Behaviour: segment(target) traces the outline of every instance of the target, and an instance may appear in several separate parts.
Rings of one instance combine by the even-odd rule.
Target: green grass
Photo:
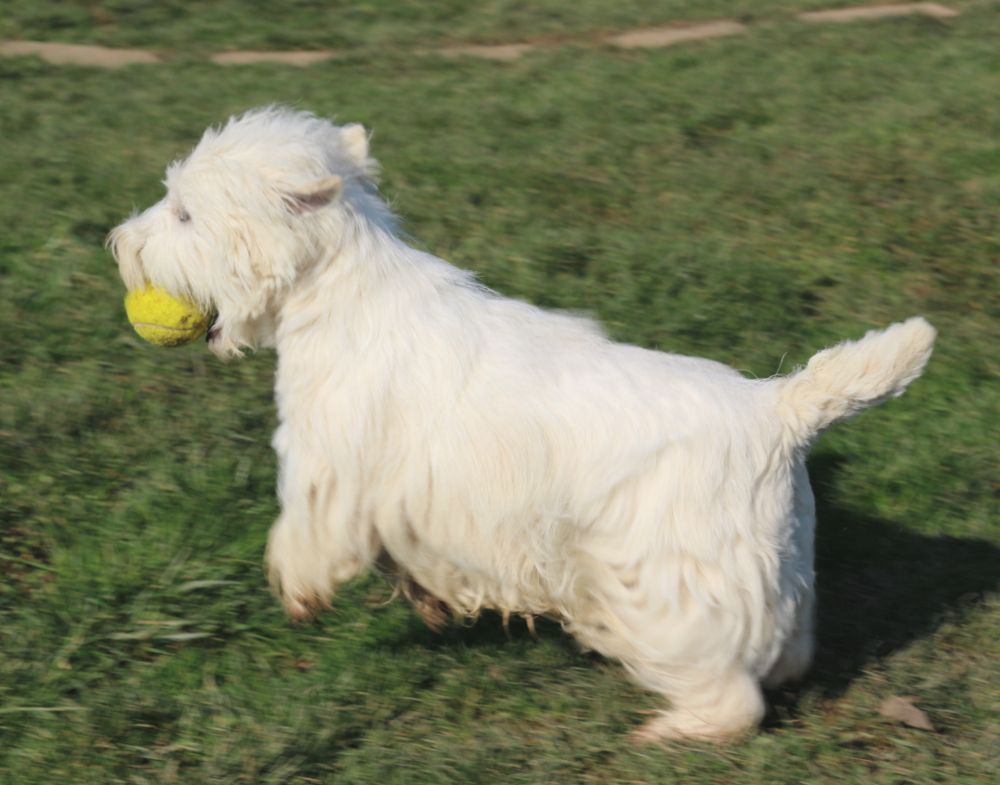
[[[106,72],[0,59],[0,139],[0,567],[0,783],[686,783],[985,783],[996,772],[1000,699],[1000,551],[996,474],[1000,219],[1000,14],[982,2],[945,24],[921,18],[814,28],[778,19],[741,37],[656,51],[618,52],[599,47],[551,49],[510,64],[415,59],[390,49],[304,70],[264,67],[223,70],[192,61]],[[926,314],[942,333],[928,372],[905,396],[823,437],[810,464],[819,501],[820,654],[803,686],[774,695],[765,730],[731,747],[633,748],[624,736],[657,701],[629,684],[618,665],[579,653],[554,624],[543,624],[538,644],[516,623],[509,642],[494,615],[435,637],[375,576],[348,587],[329,614],[306,626],[290,625],[266,589],[260,559],[275,511],[271,353],[221,365],[200,345],[167,352],[142,344],[123,322],[120,281],[102,243],[106,231],[132,209],[158,198],[163,167],[227,113],[275,100],[371,126],[387,193],[418,243],[478,273],[489,286],[542,304],[593,312],[622,340],[717,358],[760,377],[799,363],[823,345],[914,313]],[[189,28],[194,43],[319,43],[311,4],[288,13],[283,33],[237,28],[231,41],[197,27],[189,14],[157,28],[68,24],[62,38],[169,44]],[[386,3],[368,38],[366,17],[354,16],[350,34],[371,44],[452,36],[423,5]],[[579,6],[586,26],[653,21],[653,4],[556,3],[509,5],[558,27]],[[911,695],[940,731],[931,735],[888,723],[876,710],[889,695]],[[462,6],[457,28],[486,41],[501,35],[496,4]],[[688,17],[738,12],[750,3],[678,3],[662,5]],[[4,25],[41,38],[32,9],[57,7],[16,2]],[[86,6],[119,10],[140,5],[108,2]]]
[[[121,46],[154,46],[183,51],[216,48],[260,47],[267,48],[301,47],[379,50],[387,46],[408,46],[473,41],[491,43],[555,37],[642,25],[734,17],[747,21],[767,19],[798,11],[858,4],[855,0],[617,0],[529,0],[434,0],[369,0],[365,2],[324,2],[320,0],[294,0],[278,3],[267,0],[218,0],[208,3],[191,0],[60,0],[7,0],[0,24],[0,37],[87,42]]]

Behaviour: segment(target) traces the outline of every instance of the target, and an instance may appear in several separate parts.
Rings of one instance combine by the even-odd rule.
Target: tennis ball
[[[189,343],[197,339],[205,333],[211,320],[211,316],[203,312],[195,305],[185,300],[176,298],[159,288],[150,286],[146,288],[129,291],[125,298],[125,307],[127,318],[137,333],[148,342],[161,346],[176,346]]]

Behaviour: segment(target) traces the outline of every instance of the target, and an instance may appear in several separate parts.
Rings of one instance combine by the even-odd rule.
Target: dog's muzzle
[[[206,334],[206,343],[211,344],[221,337],[222,328],[218,324],[218,315],[217,313],[212,316]]]

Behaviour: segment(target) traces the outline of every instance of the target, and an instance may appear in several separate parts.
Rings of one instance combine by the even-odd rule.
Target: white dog
[[[640,684],[667,697],[670,705],[640,730],[640,738],[723,738],[756,725],[765,710],[760,688],[801,676],[813,656],[813,501],[805,465],[806,451],[824,427],[902,392],[928,361],[936,331],[920,317],[823,351],[792,376],[754,381],[717,362],[650,351],[609,341],[595,323],[500,297],[446,262],[407,246],[376,190],[366,131],[277,107],[247,113],[207,132],[188,159],[168,167],[164,199],[114,229],[109,240],[128,289],[152,282],[218,313],[208,344],[220,356],[238,355],[243,347],[276,346],[280,515],[270,534],[267,557],[271,579],[289,614],[299,619],[330,603],[337,587],[384,559],[394,565],[402,586],[432,623],[440,603],[458,615],[482,610],[554,616],[584,645],[623,662]]]

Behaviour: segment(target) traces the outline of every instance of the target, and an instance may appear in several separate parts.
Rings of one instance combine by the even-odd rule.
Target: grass
[[[99,43],[120,46],[152,46],[194,52],[208,48],[325,48],[380,50],[385,47],[474,42],[493,43],[556,37],[608,29],[735,16],[747,21],[773,18],[790,12],[857,4],[851,0],[620,0],[611,3],[606,0],[485,0],[473,3],[462,0],[371,0],[355,3],[333,3],[310,0],[276,3],[265,0],[220,0],[210,3],[185,0],[151,3],[140,0],[48,0],[7,0],[4,19],[0,20],[0,37]]]
[[[0,432],[0,783],[236,783],[985,783],[996,772],[1000,670],[996,449],[1000,142],[1000,19],[988,3],[965,3],[963,15],[946,23],[917,18],[820,28],[779,20],[732,39],[641,53],[568,46],[506,64],[414,58],[391,49],[303,70],[263,67],[226,70],[188,61],[107,72],[0,59],[4,99],[0,127]],[[803,686],[771,695],[772,711],[763,732],[727,748],[634,749],[624,736],[657,701],[629,684],[618,665],[580,654],[555,625],[544,624],[537,644],[516,624],[508,642],[495,616],[433,636],[375,576],[349,586],[330,613],[306,627],[289,625],[265,588],[260,555],[275,508],[270,353],[223,366],[198,346],[168,352],[143,345],[123,323],[120,282],[102,243],[106,231],[134,207],[158,199],[163,165],[189,148],[204,126],[244,107],[273,100],[372,126],[385,188],[418,243],[467,268],[500,291],[551,306],[594,312],[622,340],[721,359],[760,377],[801,362],[821,346],[916,312],[929,316],[942,334],[927,373],[906,396],[827,434],[810,464],[819,501],[820,654]],[[263,21],[224,40],[182,14],[164,26],[69,24],[62,38],[167,45],[189,28],[194,44],[282,43]],[[370,45],[448,35],[423,5],[388,2],[373,25],[356,15],[352,34]],[[16,4],[4,24],[40,38],[42,12],[140,8],[130,3]],[[939,729],[932,735],[891,724],[877,715],[889,695],[911,695]],[[652,5],[579,3],[587,26],[654,21]],[[463,7],[455,27],[486,40],[499,36],[499,3]],[[302,3],[286,14],[285,43],[318,43],[316,5]],[[662,7],[692,16],[737,13],[749,3],[678,3]],[[566,20],[569,6],[512,4],[515,19]]]

